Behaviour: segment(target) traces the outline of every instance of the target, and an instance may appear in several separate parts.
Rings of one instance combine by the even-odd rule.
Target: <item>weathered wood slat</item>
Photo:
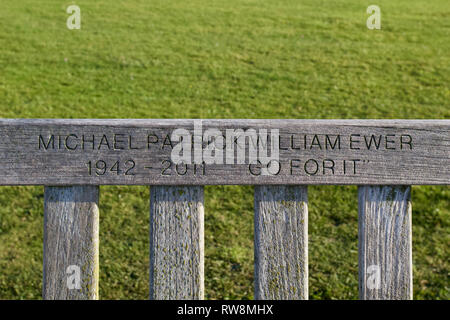
[[[407,186],[361,186],[359,190],[359,285],[360,299],[373,300],[385,300],[412,299],[412,247],[411,224],[411,188]]]
[[[271,299],[284,300],[308,299],[308,220],[307,187],[299,186],[255,186],[255,298],[263,300]]]
[[[44,198],[44,251],[43,274],[43,298],[49,300],[77,300],[98,299],[99,259],[99,212],[98,208],[99,188],[95,186],[74,186],[70,187],[45,187]]]
[[[197,186],[153,186],[150,190],[150,299],[161,300],[179,300],[183,299],[200,300],[204,298],[204,222],[203,187]]]
[[[32,120],[0,119],[0,185],[198,185],[221,184],[285,185],[330,184],[382,185],[450,184],[450,120],[202,120],[78,120],[36,119]],[[189,161],[175,165],[172,155],[182,150],[180,140],[185,132],[186,151],[190,150],[191,155],[184,154]],[[188,143],[202,137],[204,141],[204,148],[209,141],[211,147],[223,151],[215,153]],[[265,161],[262,152],[253,150],[265,145],[270,146]],[[244,133],[246,143],[239,146],[238,128]],[[212,138],[214,127],[227,139]],[[272,146],[280,155],[272,157]],[[271,169],[264,173],[268,160]],[[248,152],[252,151],[254,158],[249,160]],[[204,161],[211,154],[211,164]],[[177,129],[187,130],[180,133]]]

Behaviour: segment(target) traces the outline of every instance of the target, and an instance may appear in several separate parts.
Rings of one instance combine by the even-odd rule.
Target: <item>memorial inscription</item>
[[[450,121],[444,120],[430,122],[414,120],[197,120],[15,120],[1,119],[0,124],[0,184],[18,185],[37,184],[53,185],[84,184],[102,185],[111,184],[275,184],[444,184],[449,183],[450,145]]]

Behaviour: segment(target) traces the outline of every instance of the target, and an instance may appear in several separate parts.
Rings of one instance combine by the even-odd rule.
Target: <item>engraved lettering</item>
[[[115,162],[113,166],[110,168],[110,172],[116,172],[117,175],[121,174],[120,173],[119,161]]]
[[[279,140],[278,138],[279,142],[278,140],[279,148],[279,150],[289,150],[289,147],[282,147],[281,138],[283,136],[279,135]]]
[[[105,161],[101,160],[100,160],[96,162],[95,166],[96,170],[96,174],[99,175],[103,175],[107,172],[106,171],[107,166]]]
[[[405,135],[401,135],[400,139],[401,149],[403,149],[403,144],[404,144],[408,145],[410,150],[412,150],[412,137],[410,135],[406,134]]]
[[[350,160],[353,161],[353,174],[354,174],[358,173],[356,171],[356,166],[357,162],[362,161],[358,159],[352,159],[354,160]]]
[[[163,150],[165,147],[166,146],[170,146],[171,149],[173,149],[173,145],[171,139],[169,135],[166,135],[166,136],[163,143],[162,148]],[[175,129],[174,133],[176,131]]]
[[[184,175],[187,173],[188,167],[187,169],[187,164],[183,163],[177,163],[175,166],[177,174],[180,175]]]
[[[318,146],[320,150],[321,149],[322,149],[318,136],[319,135],[314,135],[313,139],[311,143],[310,148],[311,150],[314,147]]]
[[[123,145],[122,147],[118,146],[118,144],[123,143],[125,143],[125,140],[121,140],[122,137],[126,135],[123,134],[114,134],[114,150],[122,150],[124,149]]]
[[[256,130],[252,129],[249,129],[245,131],[241,129],[226,129],[226,164],[234,164],[234,153],[234,144],[232,143],[233,139],[238,146],[236,152],[237,153],[236,160],[236,164],[245,164],[245,150],[246,140],[247,136],[250,140],[248,141],[257,141],[257,137]],[[257,157],[257,149],[255,145],[249,142],[248,154],[249,156],[248,163],[256,163]]]
[[[335,162],[331,159],[324,159],[323,162],[323,174],[327,173],[326,172],[325,169],[330,169],[333,175],[335,174],[334,168],[335,166]],[[328,166],[327,164],[328,162]]]
[[[350,137],[350,149],[357,150],[361,149],[360,148],[360,147],[353,146],[354,143],[358,143],[360,142],[359,138],[358,140],[354,140],[353,138],[360,137],[360,135],[358,134],[351,134]]]
[[[379,149],[379,148],[382,136],[378,136],[378,142],[376,139],[375,135],[371,135],[369,140],[368,141],[367,136],[364,136],[365,143],[367,147],[368,150],[371,150],[372,142],[377,150]]]
[[[41,134],[40,136],[39,134],[39,149],[41,149],[41,142],[43,146],[46,150],[49,148],[51,142],[52,148],[53,149],[55,148],[54,143],[54,135],[51,135],[47,142],[47,144],[45,144],[44,139]]]
[[[395,144],[395,141],[394,140],[390,140],[387,138],[391,137],[395,137],[395,135],[393,134],[389,134],[387,135],[386,135],[385,139],[386,145],[386,149],[390,150],[394,150],[396,149],[394,145],[394,147],[391,147],[387,144]]]
[[[261,163],[258,159],[257,161],[259,163],[255,164],[249,164],[249,171],[252,175],[257,176],[261,175]]]
[[[296,162],[297,162],[299,165],[301,161],[298,159],[291,159],[290,162],[290,174],[293,175],[293,168],[300,168],[300,166],[293,163]]]
[[[270,175],[277,175],[280,173],[281,169],[281,163],[277,160],[273,159],[269,161],[267,165],[267,170]]]
[[[294,141],[294,135],[291,135],[291,149],[296,150],[300,150],[301,148],[300,146],[296,147],[295,148]]]
[[[74,134],[70,134],[66,137],[65,142],[65,147],[70,150],[74,150],[77,149],[78,145],[78,143],[75,144],[75,146],[70,146],[69,143],[69,138],[74,137],[72,138],[78,139],[78,137]]]
[[[155,144],[158,143],[159,139],[157,135],[155,134],[149,134],[147,137],[147,148],[150,149],[151,144]]]
[[[326,137],[325,141],[325,145],[327,150],[329,145],[332,150],[334,150],[336,147],[337,144],[337,149],[339,150],[341,149],[340,136],[341,135],[336,135],[336,137],[334,141],[334,143],[332,143],[330,138],[328,134],[324,136]]]
[[[58,138],[58,149],[62,149],[62,141],[63,143],[62,139],[63,140],[61,135],[59,135]]]
[[[85,144],[88,143],[92,143],[92,150],[94,150],[95,141],[95,137],[96,136],[92,135],[92,140],[90,140],[86,139],[84,135],[82,135],[82,149],[85,150]]]
[[[111,149],[109,142],[106,135],[103,135],[98,147],[98,150],[100,150],[102,145],[107,145],[105,146],[109,149]]]
[[[309,175],[316,175],[319,170],[319,165],[317,161],[313,159],[310,159],[306,161],[304,165],[304,171]],[[307,165],[311,163],[313,163],[313,168],[315,168],[316,169],[311,170],[311,166]]]
[[[130,159],[125,162],[126,168],[127,170],[125,171],[125,175],[136,175],[133,173],[130,172],[134,169],[135,166],[135,164],[134,160]]]
[[[206,174],[206,164],[204,160],[200,165],[196,164],[193,165],[194,176],[195,175],[197,174],[197,166],[201,166],[202,169],[201,174],[204,175]]]
[[[129,135],[129,149],[132,150],[138,150],[141,148],[137,147],[133,147],[132,140],[133,139],[132,135]]]
[[[166,164],[166,167],[163,167],[163,170],[162,169],[161,175],[165,175],[167,176],[171,175],[171,171],[172,162],[168,160],[163,160],[162,163],[163,166]],[[169,172],[166,171],[170,170]]]
[[[224,137],[218,129],[207,129],[204,133],[204,140],[208,142],[203,152],[203,159],[205,163],[210,164],[219,163],[223,163]]]

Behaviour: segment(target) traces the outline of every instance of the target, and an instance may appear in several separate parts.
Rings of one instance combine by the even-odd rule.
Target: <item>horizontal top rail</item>
[[[146,119],[0,119],[0,185],[215,185],[222,184],[287,185],[318,184],[393,185],[448,185],[450,180],[450,120],[260,120],[234,119],[220,120],[178,119],[174,120]]]

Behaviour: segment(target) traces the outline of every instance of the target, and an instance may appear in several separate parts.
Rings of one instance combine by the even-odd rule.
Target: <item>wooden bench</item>
[[[307,185],[359,185],[359,290],[361,299],[412,299],[411,189],[410,185],[448,185],[450,180],[450,120],[143,120],[90,120],[0,119],[0,185],[44,185],[44,256],[43,299],[97,299],[99,271],[99,217],[98,202],[100,185],[150,185],[150,299],[204,299],[204,222],[203,185],[255,185],[254,203],[255,209],[255,299],[308,299],[308,208]],[[78,267],[80,272],[81,289],[73,288],[69,282]],[[191,156],[192,161],[172,161],[182,145],[184,160]],[[265,148],[278,154],[275,158],[259,158]],[[208,145],[215,148],[214,154],[206,150]]]

